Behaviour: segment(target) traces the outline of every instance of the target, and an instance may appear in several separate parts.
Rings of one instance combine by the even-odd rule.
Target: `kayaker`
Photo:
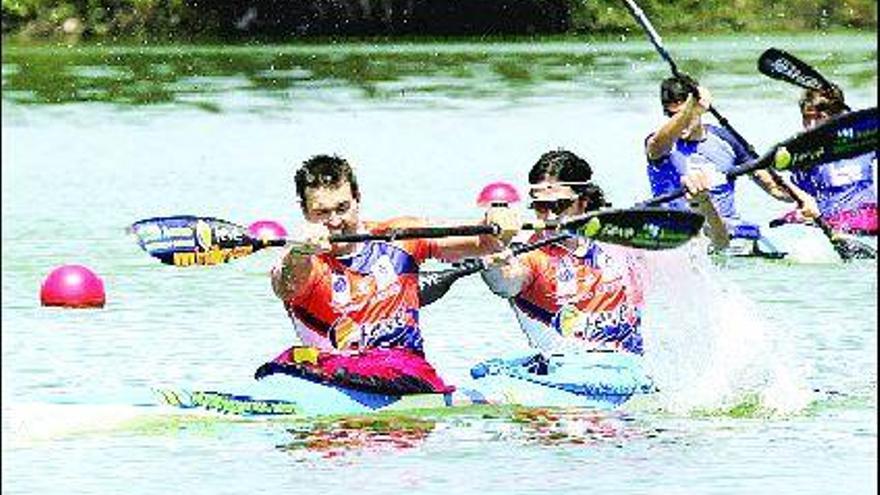
[[[641,324],[645,270],[643,257],[639,251],[595,242],[583,237],[572,238],[513,258],[508,252],[490,257],[491,268],[481,273],[492,293],[508,299],[522,329],[532,346],[547,355],[572,351],[601,349],[643,354]],[[607,206],[602,189],[591,181],[592,169],[588,162],[574,153],[566,150],[555,150],[542,154],[528,174],[530,206],[540,220],[552,220],[579,215]],[[698,171],[685,176],[681,182],[689,191],[688,197],[696,209],[709,219],[710,235],[722,244],[727,240],[723,225],[706,193],[709,185],[708,176]],[[541,234],[535,234],[528,242],[536,240]]]
[[[712,99],[710,92],[691,77],[684,75],[680,78],[670,77],[661,82],[660,96],[664,114],[667,118],[657,129],[648,135],[645,141],[645,150],[648,162],[647,171],[653,195],[658,196],[680,187],[680,179],[687,173],[694,170],[702,170],[712,178],[714,184],[710,191],[712,201],[725,223],[731,239],[745,239],[758,244],[751,247],[760,251],[777,251],[762,234],[758,225],[741,219],[735,205],[735,181],[723,176],[751,159],[747,150],[730,132],[723,128],[702,122],[701,117],[710,107]],[[778,185],[766,170],[759,170],[749,175],[766,193],[780,201],[790,202],[795,200],[783,188]],[[803,202],[802,214],[811,218],[819,214],[815,200],[799,188],[788,184]],[[668,203],[671,207],[684,209],[687,205],[682,199]],[[691,88],[695,88],[699,96],[695,97]]]
[[[302,345],[293,348],[258,370],[257,378],[279,371],[355,388],[391,393],[444,392],[449,390],[425,358],[419,315],[418,273],[420,264],[431,257],[450,262],[465,257],[479,256],[500,250],[520,228],[518,215],[511,209],[491,208],[480,223],[499,225],[500,235],[355,243],[329,243],[329,235],[381,231],[393,228],[424,227],[427,222],[414,218],[398,218],[382,222],[362,221],[359,212],[361,196],[357,180],[349,163],[339,156],[317,155],[305,161],[295,174],[296,193],[306,222],[292,238],[291,245],[271,272],[273,291],[283,302]]]
[[[824,164],[809,169],[794,171],[791,176],[792,181],[815,198],[823,220],[836,232],[876,236],[878,232],[877,219],[877,199],[874,169],[876,162],[876,151],[852,158]],[[827,90],[806,89],[799,102],[803,127],[808,130],[823,122],[848,110],[843,92],[839,86],[831,83]]]

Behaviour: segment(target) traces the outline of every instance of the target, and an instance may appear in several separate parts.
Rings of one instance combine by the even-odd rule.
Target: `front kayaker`
[[[648,162],[647,172],[654,197],[678,189],[682,177],[691,171],[702,170],[714,179],[714,186],[710,191],[712,201],[727,226],[728,233],[731,239],[746,239],[759,252],[775,251],[772,245],[761,233],[758,225],[741,219],[735,205],[735,181],[723,176],[750,160],[749,152],[732,134],[722,127],[703,123],[701,117],[711,106],[710,92],[689,76],[669,77],[661,83],[660,94],[664,115],[668,118],[656,130],[649,134],[645,141],[645,150]],[[766,170],[759,170],[749,175],[766,193],[780,201],[790,202],[795,200],[773,178]],[[812,218],[819,214],[815,200],[799,188],[788,184],[793,193],[797,195],[804,205],[801,209],[802,214]],[[682,199],[668,203],[672,207],[682,209],[688,207]]]
[[[645,283],[645,260],[638,251],[600,243],[578,236],[513,258],[506,253],[490,257],[493,267],[481,274],[493,293],[508,299],[521,327],[531,346],[545,355],[573,353],[595,350],[621,351],[641,355],[643,351],[641,324]],[[602,189],[591,181],[592,169],[588,162],[570,151],[556,150],[544,153],[529,171],[530,207],[540,220],[557,220],[580,215],[606,206]],[[707,217],[710,238],[723,244],[726,240],[723,224],[705,193],[709,186],[708,178],[699,171],[685,175],[681,183],[689,192],[688,196],[695,209]],[[542,234],[537,234],[528,241],[534,241]]]
[[[874,169],[876,161],[876,150],[856,157],[823,164],[809,169],[794,171],[791,176],[793,182],[815,197],[823,220],[836,232],[874,236],[878,234],[877,217],[877,202]],[[848,111],[844,94],[840,87],[832,83],[826,90],[806,89],[799,102],[803,127],[808,130],[831,118]]]
[[[271,272],[273,290],[284,305],[303,345],[292,348],[257,371],[257,378],[280,371],[327,383],[376,392],[394,393],[447,392],[451,390],[425,359],[422,333],[419,323],[418,271],[421,263],[430,258],[452,261],[467,256],[480,256],[499,250],[520,228],[518,215],[509,209],[491,208],[481,223],[499,225],[500,235],[353,243],[329,243],[330,235],[381,231],[394,228],[423,227],[427,222],[413,218],[398,218],[383,222],[362,221],[359,214],[361,196],[356,178],[348,161],[336,156],[318,155],[306,160],[295,174],[296,193],[306,222],[292,239],[291,245]]]

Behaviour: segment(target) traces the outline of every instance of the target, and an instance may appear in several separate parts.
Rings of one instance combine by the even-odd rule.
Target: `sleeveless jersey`
[[[295,329],[303,344],[325,350],[337,349],[354,350],[380,347],[391,348],[406,348],[419,354],[423,354],[423,343],[418,321],[419,317],[418,271],[420,263],[429,258],[436,257],[438,252],[436,242],[424,239],[391,242],[373,241],[362,243],[353,255],[338,257],[327,254],[315,255],[310,275],[284,303]],[[391,228],[415,227],[421,225],[417,220],[400,218],[380,224],[365,224],[369,232],[378,232]]]
[[[520,260],[529,275],[518,293],[509,299],[521,327],[532,345],[544,351],[555,352],[602,349],[619,350],[642,354],[641,311],[643,304],[642,284],[634,260],[627,261],[627,256],[611,252],[613,248],[591,243],[584,256],[577,256],[562,245],[553,245],[521,255]]]

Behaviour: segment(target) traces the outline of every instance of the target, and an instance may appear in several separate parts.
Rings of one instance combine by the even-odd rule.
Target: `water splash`
[[[761,308],[726,277],[724,272],[712,263],[705,253],[705,244],[694,242],[678,250],[652,253],[648,258],[650,278],[645,315],[645,344],[646,368],[652,375],[660,390],[657,399],[660,408],[672,413],[689,414],[723,410],[732,415],[787,415],[799,413],[809,404],[813,394],[804,379],[808,370],[793,360],[794,352],[788,345],[787,333],[779,322],[772,321],[761,313]]]

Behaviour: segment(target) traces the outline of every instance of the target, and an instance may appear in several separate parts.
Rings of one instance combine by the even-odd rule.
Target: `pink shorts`
[[[844,211],[827,217],[825,219],[827,223],[833,230],[838,231],[855,234],[870,235],[877,235],[878,231],[877,212],[877,204],[870,204],[868,205],[863,205],[856,209]]]
[[[255,376],[258,379],[269,374],[283,373],[320,383],[339,386],[368,392],[398,395],[421,393],[448,393],[454,391],[456,387],[446,385],[431,364],[421,355],[404,348],[372,348],[355,352],[343,353],[330,352],[296,346],[285,351],[274,360],[260,367]]]

